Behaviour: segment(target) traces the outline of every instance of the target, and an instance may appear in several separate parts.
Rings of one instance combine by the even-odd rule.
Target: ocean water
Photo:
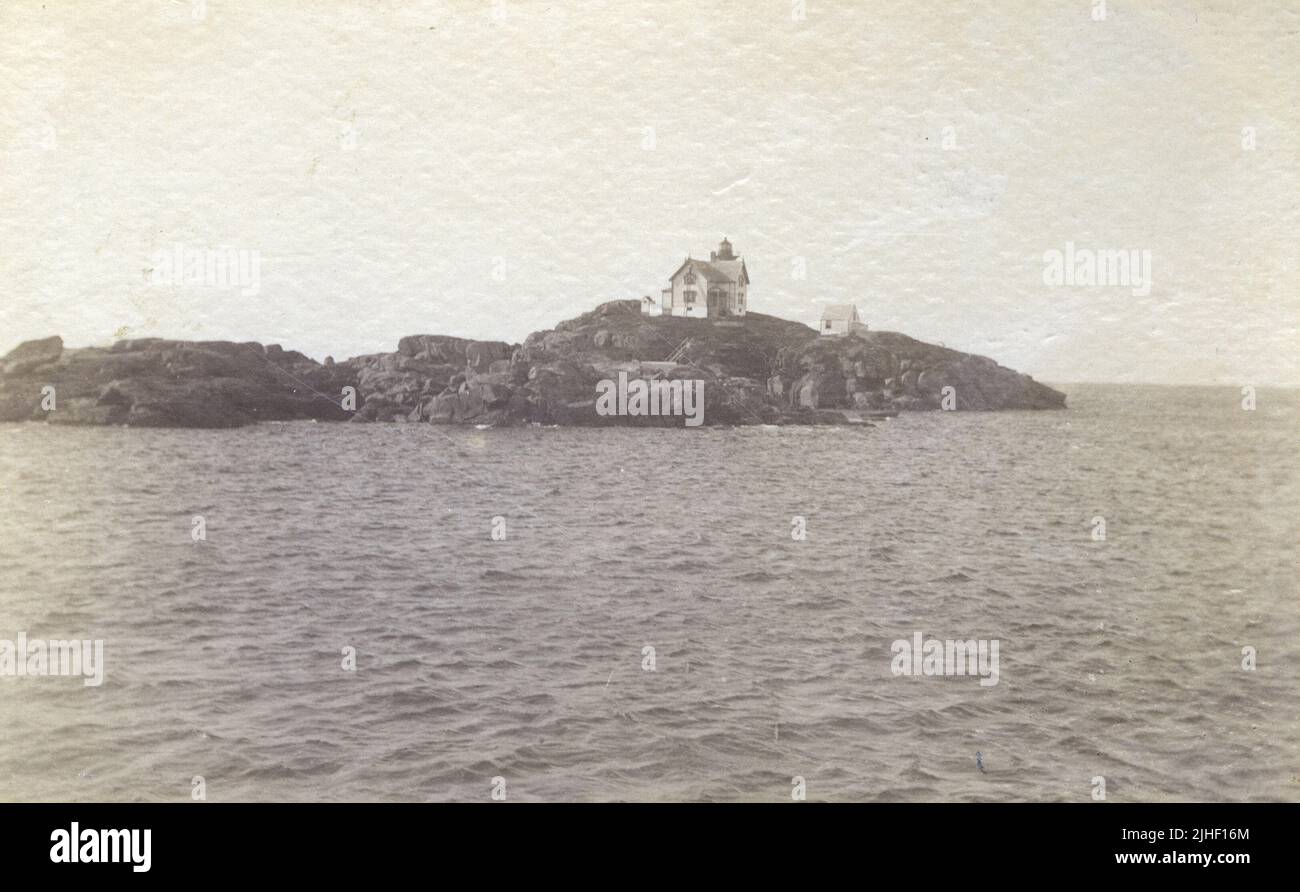
[[[209,800],[488,800],[499,776],[509,800],[789,800],[796,775],[812,800],[1089,800],[1101,775],[1108,800],[1300,800],[1299,394],[1262,390],[1252,413],[1235,389],[1076,386],[1067,412],[907,414],[864,431],[839,428],[473,430],[422,425],[272,424],[225,432],[0,425],[0,638],[103,639],[105,680],[96,688],[69,677],[0,677],[0,798],[8,800],[187,800],[199,775]],[[999,640],[999,679],[894,676],[890,643],[914,635]],[[806,518],[807,540],[791,538],[794,516]],[[192,540],[194,516],[205,519],[206,541]],[[1256,670],[1242,669],[1243,647],[1256,650]],[[355,648],[355,671],[344,670],[344,648]]]

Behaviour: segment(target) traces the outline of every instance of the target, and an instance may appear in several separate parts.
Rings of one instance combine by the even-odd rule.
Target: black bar
[[[773,805],[701,804],[232,804],[199,802],[190,804],[17,804],[0,806],[7,878],[33,872],[51,876],[194,879],[277,877],[337,883],[348,877],[360,881],[403,872],[447,880],[463,870],[489,881],[517,877],[533,880],[549,875],[595,878],[638,886],[699,879],[702,870],[724,877],[823,879],[842,873],[884,879],[883,869],[918,871],[917,880],[996,880],[1017,876],[1129,875],[1180,881],[1196,874],[1228,880],[1254,868],[1286,868],[1292,860],[1287,848],[1299,808],[1289,804],[842,804],[796,803]],[[131,855],[143,855],[142,846],[123,852],[120,863],[54,862],[58,831],[71,832],[74,821],[85,846],[87,830],[149,829],[149,871],[135,871]],[[1131,856],[1153,859],[1155,863],[1118,863]]]

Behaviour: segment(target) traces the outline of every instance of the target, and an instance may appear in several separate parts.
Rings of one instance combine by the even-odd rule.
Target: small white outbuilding
[[[822,313],[819,329],[820,335],[847,335],[860,330],[867,330],[866,324],[862,322],[855,304],[836,304],[827,306]]]

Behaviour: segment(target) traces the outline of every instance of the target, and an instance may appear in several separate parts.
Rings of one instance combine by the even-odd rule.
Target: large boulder
[[[471,341],[460,338],[436,335],[416,335],[401,338],[398,343],[398,353],[403,356],[428,359],[440,364],[450,364],[460,366],[465,365],[466,347]]]
[[[6,375],[20,375],[53,363],[59,360],[63,352],[63,342],[60,336],[55,335],[47,338],[22,342],[0,360],[0,369]]]
[[[219,341],[189,342],[152,338],[120,341],[108,348],[63,349],[60,341],[56,357],[54,339],[47,339],[40,350],[24,345],[18,352],[18,366],[6,361],[0,379],[0,420],[40,419],[56,424],[119,424],[184,427],[232,427],[257,421],[302,419],[343,420],[352,415],[340,406],[344,386],[355,382],[348,369],[323,366],[295,351],[269,350],[260,344]],[[54,387],[54,410],[41,408],[42,387]]]
[[[503,360],[508,361],[513,351],[510,345],[503,342],[473,341],[466,345],[465,360],[466,367],[477,372],[488,372],[494,362]]]
[[[834,369],[822,369],[811,371],[795,382],[793,389],[795,406],[810,409],[819,409],[843,407],[847,400],[847,390],[844,377]]]

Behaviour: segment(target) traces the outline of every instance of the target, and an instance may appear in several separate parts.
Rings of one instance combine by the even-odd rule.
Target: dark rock
[[[82,398],[60,400],[56,410],[42,414],[50,424],[110,425],[127,423],[130,413],[129,407],[122,405],[99,405],[93,400]]]
[[[97,400],[97,405],[104,406],[125,406],[129,408],[133,402],[131,398],[124,390],[122,382],[114,381],[102,388]]]
[[[478,372],[487,372],[494,361],[509,359],[513,348],[509,345],[502,342],[496,342],[475,341],[469,343],[466,347],[465,359],[467,367]]]
[[[42,417],[44,413],[40,410],[41,396],[39,387],[30,387],[26,390],[22,385],[12,386],[7,390],[0,390],[0,422],[12,422],[32,420]]]
[[[595,410],[597,382],[625,371],[631,376],[703,381],[705,424],[854,423],[851,412],[939,408],[943,388],[952,386],[958,410],[1061,408],[1065,395],[987,359],[928,344],[891,332],[860,332],[850,337],[824,338],[805,325],[755,313],[724,325],[708,320],[641,316],[637,301],[611,301],[549,330],[532,333],[522,345],[432,335],[402,337],[396,351],[321,363],[277,345],[216,341],[190,342],[153,338],[118,341],[110,348],[64,349],[59,337],[24,343],[0,361],[0,420],[49,419],[52,423],[225,427],[258,421],[300,419],[495,424],[683,424],[682,416],[602,417]],[[57,410],[41,411],[41,387],[56,386]],[[345,387],[357,388],[356,412],[344,410],[339,404]],[[681,361],[674,368],[657,364],[676,352]]]
[[[230,427],[262,420],[306,419],[342,420],[351,416],[337,405],[344,385],[355,382],[348,370],[340,367],[330,370],[293,351],[265,350],[260,344],[217,341],[186,342],[152,338],[116,342],[112,347],[62,350],[56,362],[0,375],[0,419],[40,418],[56,424],[120,424],[185,427]],[[56,408],[48,413],[40,409],[41,387],[55,386]]]
[[[439,364],[449,364],[464,367],[466,360],[466,348],[470,341],[455,337],[435,335],[417,335],[400,338],[398,345],[400,355],[430,360]]]
[[[58,361],[63,353],[63,342],[61,337],[56,335],[47,338],[23,342],[8,353],[0,363],[0,369],[4,375],[21,375]]]

